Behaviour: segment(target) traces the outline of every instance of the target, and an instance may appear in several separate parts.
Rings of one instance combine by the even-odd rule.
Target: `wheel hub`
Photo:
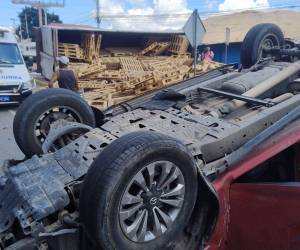
[[[54,107],[47,110],[39,117],[35,123],[35,133],[37,141],[42,144],[45,140],[50,130],[51,124],[56,121],[62,119],[67,121],[74,122],[82,123],[82,119],[80,115],[74,110],[69,107],[65,107],[61,106],[62,107]]]
[[[132,241],[137,242],[146,242],[157,238],[164,234],[167,230],[171,228],[178,215],[181,210],[183,204],[185,192],[185,184],[183,175],[179,167],[172,163],[167,161],[159,161],[148,165],[138,172],[131,180],[121,198],[119,210],[119,219],[122,230],[126,237]]]
[[[263,49],[266,49],[271,48],[275,46],[279,46],[280,44],[280,43],[278,39],[275,35],[271,34],[267,34],[262,40],[259,47],[259,56],[258,61],[260,61],[263,57]]]
[[[157,197],[152,197],[149,202],[151,206],[152,205],[155,206],[155,204],[156,206],[159,200],[159,198]]]
[[[150,213],[155,206],[160,207],[161,203],[160,200],[162,193],[162,191],[160,191],[156,189],[156,190],[151,191],[147,192],[141,194],[142,200],[143,198],[143,203],[147,209],[149,213]]]

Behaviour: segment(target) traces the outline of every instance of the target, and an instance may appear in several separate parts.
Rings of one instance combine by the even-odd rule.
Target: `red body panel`
[[[230,194],[230,221],[228,229],[228,239],[227,249],[246,250],[260,249],[261,250],[296,250],[300,248],[300,198],[300,183],[295,186],[287,184],[277,184],[232,184]]]
[[[261,203],[258,207],[253,207],[257,214],[259,213],[261,217],[266,218],[264,230],[268,230],[271,236],[273,229],[272,221],[275,217],[279,216],[277,208],[273,210],[272,201],[262,199],[262,186],[252,189],[252,193],[244,192],[245,184],[233,184],[236,179],[253,169],[260,164],[293,145],[296,145],[300,140],[300,121],[297,121],[288,127],[275,137],[272,138],[262,145],[259,149],[237,166],[233,167],[213,182],[213,185],[219,197],[220,208],[219,217],[214,231],[206,250],[236,250],[253,249],[257,250],[274,249],[269,246],[286,246],[279,249],[285,249],[294,250],[293,246],[296,244],[300,247],[300,242],[293,236],[297,233],[300,240],[300,225],[298,224],[300,216],[300,209],[299,211],[300,200],[296,199],[296,194],[292,192],[289,201],[290,206],[295,206],[295,210],[292,211],[288,206],[280,207],[285,210],[283,213],[288,213],[295,212],[298,208],[298,213],[291,216],[299,216],[294,220],[298,222],[294,225],[287,225],[285,219],[280,220],[285,226],[290,228],[289,237],[291,248],[287,248],[287,239],[274,234],[272,245],[262,245],[258,247],[257,242],[262,242],[267,243],[271,241],[263,236],[265,235],[252,232],[255,229],[253,224],[251,228],[247,228],[247,219],[245,218],[247,211],[241,211],[241,209],[246,210],[252,202]],[[257,237],[257,241],[247,241],[247,248],[245,248],[239,234],[234,234],[237,228],[243,228],[244,232],[249,232],[249,238],[253,237]],[[277,194],[276,187],[268,192],[273,193],[273,198],[276,197],[277,203],[284,203],[287,201],[282,197],[284,190]],[[238,201],[234,201],[232,205],[230,201],[235,200],[238,196]],[[300,196],[300,191],[297,190],[299,198]],[[300,156],[300,150],[296,157]],[[232,206],[233,204],[235,209],[231,210]],[[285,197],[287,194],[287,190],[285,190]],[[250,194],[252,196],[250,201],[249,199]],[[298,167],[300,165],[298,161],[297,163]],[[255,186],[256,184],[249,184]],[[264,217],[266,215],[270,216]]]

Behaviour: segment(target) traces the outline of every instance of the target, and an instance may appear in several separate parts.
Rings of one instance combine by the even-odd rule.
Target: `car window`
[[[8,43],[0,43],[0,64],[23,64],[22,56],[21,55],[18,47],[16,44]]]
[[[289,148],[276,155],[270,159],[254,168],[249,172],[240,177],[236,182],[243,183],[251,183],[255,182],[259,183],[259,182],[263,183],[270,182],[291,182],[296,180],[295,177],[296,168],[295,163],[295,147],[293,146]]]

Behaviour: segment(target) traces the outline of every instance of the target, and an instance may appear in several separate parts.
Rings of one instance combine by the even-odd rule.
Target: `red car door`
[[[218,195],[219,205],[219,213],[214,229],[209,237],[205,250],[278,250],[289,250],[300,249],[300,132],[300,119],[286,127],[277,134],[269,138],[268,140],[261,144],[240,162],[226,171],[213,181],[213,186]]]
[[[256,168],[235,181],[230,187],[229,200],[230,211],[227,235],[226,249],[235,250],[300,250],[300,183],[298,177],[300,163],[299,159],[299,147],[292,146]]]

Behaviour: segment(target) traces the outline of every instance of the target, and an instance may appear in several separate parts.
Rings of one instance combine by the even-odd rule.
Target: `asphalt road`
[[[15,140],[14,139],[12,125],[13,127],[13,118],[14,118],[17,107],[10,107],[5,106],[7,107],[0,107],[0,166],[2,166],[3,161],[9,159],[21,160],[24,156],[16,144]]]

